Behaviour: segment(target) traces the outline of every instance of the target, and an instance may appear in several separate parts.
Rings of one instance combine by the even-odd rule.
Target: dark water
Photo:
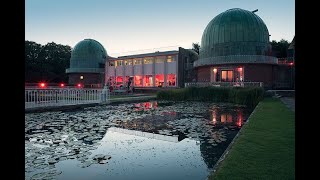
[[[152,102],[138,103],[90,107],[81,111],[67,112],[54,112],[25,114],[25,171],[26,179],[101,179],[137,179],[141,180],[148,179],[206,179],[212,168],[246,120],[251,111],[242,106],[238,106],[230,104],[221,104],[198,102],[183,102],[156,101]]]

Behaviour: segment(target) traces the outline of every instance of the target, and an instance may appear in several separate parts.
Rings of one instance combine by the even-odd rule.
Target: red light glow
[[[62,82],[60,85],[60,87],[64,87],[65,86]]]
[[[289,65],[291,66],[295,63],[292,62],[290,62]]]
[[[77,84],[77,87],[81,87],[81,84]]]
[[[242,67],[241,67],[237,69],[239,70],[238,71],[242,72],[240,71],[242,71]]]
[[[46,86],[46,84],[44,83],[40,83],[40,87],[42,87],[42,88]]]
[[[241,111],[239,109],[238,111],[238,119],[236,123],[237,126],[240,127],[242,126],[243,120],[243,116]]]

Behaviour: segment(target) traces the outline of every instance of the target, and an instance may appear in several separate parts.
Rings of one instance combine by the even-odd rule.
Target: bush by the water
[[[157,93],[157,99],[168,100],[180,101],[189,100],[203,101],[224,102],[229,102],[254,107],[263,97],[264,93],[264,89],[260,87],[248,87],[244,88],[240,87],[234,87],[230,88],[226,87],[190,87],[186,88],[160,91]]]

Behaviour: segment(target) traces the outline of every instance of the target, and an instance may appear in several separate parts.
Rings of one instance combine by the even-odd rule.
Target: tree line
[[[35,42],[26,40],[25,43],[25,83],[36,83],[41,82],[54,83],[67,82],[68,78],[67,73],[66,75],[65,70],[69,67],[71,54],[71,47],[67,45],[63,45],[54,43],[55,42],[47,43],[46,45],[42,45]]]

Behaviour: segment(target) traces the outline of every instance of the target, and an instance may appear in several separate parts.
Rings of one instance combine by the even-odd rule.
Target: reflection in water
[[[234,128],[236,127],[241,128],[243,121],[243,114],[242,109],[238,108],[236,110],[228,109],[223,109],[216,107],[211,110],[210,118],[213,125],[219,126],[223,125],[229,128]]]
[[[36,178],[75,179],[184,179],[205,179],[215,164],[249,115],[249,111],[239,106],[199,102],[155,102],[150,102],[101,106],[86,108],[85,110],[65,113],[58,112],[42,113],[26,115],[26,179]],[[112,158],[105,161],[93,161],[97,155],[101,157],[106,156]]]

